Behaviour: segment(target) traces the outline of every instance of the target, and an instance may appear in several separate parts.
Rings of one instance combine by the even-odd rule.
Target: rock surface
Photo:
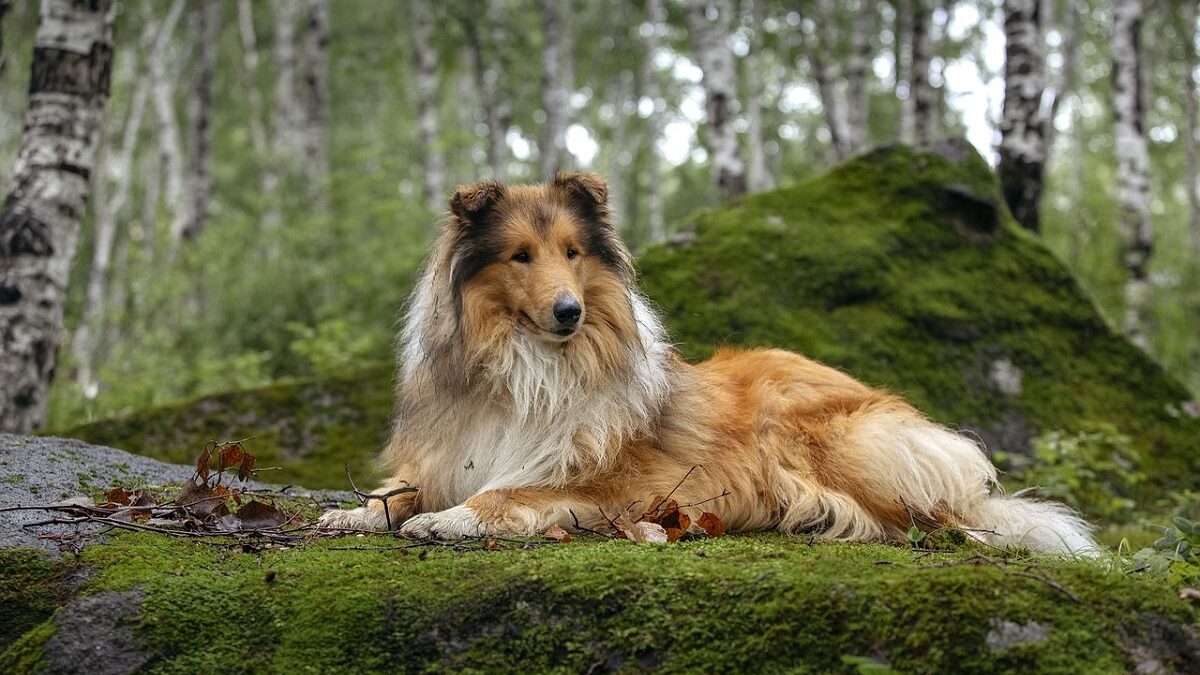
[[[108,447],[93,445],[74,439],[23,436],[0,433],[0,508],[48,504],[110,488],[181,483],[190,479],[195,471],[191,466],[171,464]],[[55,525],[26,528],[29,524],[46,520],[52,516],[42,511],[0,511],[0,548],[19,547],[36,547],[57,551],[58,543],[38,536],[71,534],[85,526]],[[317,491],[295,488],[288,493],[299,496],[308,495],[334,503],[353,500],[351,493],[339,491]],[[268,484],[250,481],[246,487],[269,488]]]

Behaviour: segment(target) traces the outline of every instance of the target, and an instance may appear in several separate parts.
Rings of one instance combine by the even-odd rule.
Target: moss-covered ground
[[[975,551],[925,554],[888,546],[815,543],[780,536],[732,537],[654,546],[595,539],[523,549],[520,543],[503,542],[504,550],[459,552],[449,547],[393,548],[404,542],[386,537],[344,538],[310,543],[294,550],[250,552],[135,533],[86,550],[76,565],[93,571],[82,593],[139,589],[146,595],[134,623],[152,672],[269,672],[488,671],[833,672],[854,670],[843,657],[858,657],[905,672],[1127,672],[1151,655],[1167,667],[1188,668],[1197,613],[1160,581],[1137,578],[1096,563],[1017,558],[983,563]],[[40,610],[19,625],[27,634],[0,656],[0,671],[32,667],[56,627]],[[0,584],[26,572],[7,561],[0,568]]]
[[[1195,486],[1200,478],[1200,424],[1187,391],[1107,324],[1062,263],[1033,237],[1019,230],[999,199],[997,182],[982,159],[964,143],[935,154],[898,146],[879,150],[846,163],[826,175],[789,189],[754,195],[696,216],[683,225],[696,234],[690,243],[652,248],[640,260],[645,291],[663,309],[674,339],[687,357],[702,358],[721,345],[776,346],[799,351],[905,396],[936,420],[978,433],[992,450],[1023,453],[1035,436],[1050,430],[1081,430],[1102,422],[1131,437],[1144,458],[1145,488],[1152,496],[1164,486]],[[256,437],[250,448],[264,461],[285,467],[273,479],[316,487],[345,487],[342,463],[349,460],[360,476],[377,448],[390,413],[391,368],[383,366],[331,379],[221,395],[70,429],[64,434],[174,461],[187,461],[204,440]]]

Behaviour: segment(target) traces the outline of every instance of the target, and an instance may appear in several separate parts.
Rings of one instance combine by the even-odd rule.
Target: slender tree
[[[1186,0],[1179,4],[1180,20],[1185,51],[1183,76],[1185,96],[1185,123],[1184,140],[1187,168],[1187,193],[1189,209],[1189,224],[1190,242],[1193,255],[1200,254],[1200,154],[1197,147],[1198,110],[1196,73],[1198,66],[1196,43],[1197,3]]]
[[[417,125],[422,150],[424,190],[427,207],[434,212],[439,212],[444,208],[446,184],[445,158],[439,144],[438,93],[438,56],[434,38],[434,14],[431,0],[413,0],[410,5],[412,28],[412,46],[416,88],[419,109]]]
[[[7,56],[4,50],[3,33],[4,20],[11,8],[10,0],[0,0],[0,78],[6,73],[7,60]]]
[[[1061,63],[1052,91],[1047,94],[1050,100],[1048,114],[1046,115],[1044,133],[1045,139],[1044,143],[1047,153],[1052,152],[1056,135],[1056,122],[1061,105],[1067,94],[1075,89],[1078,77],[1078,60],[1083,34],[1080,28],[1081,14],[1080,0],[1063,0],[1060,6],[1061,12],[1057,21],[1057,28],[1061,38]]]
[[[153,48],[150,63],[150,76],[152,81],[151,96],[158,128],[158,140],[163,163],[165,190],[165,200],[171,215],[168,260],[173,260],[183,236],[183,232],[191,221],[191,201],[187,194],[187,188],[182,139],[175,107],[176,53],[172,40],[177,25],[187,4],[186,0],[173,0],[163,21],[163,27]]]
[[[567,27],[560,0],[540,0],[539,6],[542,24],[543,47],[542,52],[542,107],[545,117],[539,144],[540,170],[542,178],[548,178],[566,167],[567,161],[565,138],[568,114],[568,95],[562,72],[564,43]]]
[[[487,130],[487,153],[491,176],[494,180],[505,181],[507,174],[508,150],[506,137],[511,118],[511,109],[501,85],[505,74],[504,62],[500,52],[508,43],[504,0],[488,0],[486,15],[481,17],[469,12],[460,15],[467,38],[468,51],[483,107]],[[488,29],[485,35],[485,25]]]
[[[810,16],[801,11],[802,4],[797,4],[797,11],[803,18],[798,30],[801,47],[805,55],[817,87],[835,159],[840,162],[854,153],[854,134],[850,127],[849,104],[846,95],[846,84],[836,52],[837,32],[834,27],[837,18],[833,3],[829,0],[820,0]]]
[[[927,145],[934,138],[936,127],[936,98],[930,79],[930,70],[933,48],[930,32],[932,15],[931,0],[907,0],[911,13],[908,23],[910,29],[909,84],[908,98],[903,102],[912,108],[908,114],[911,119],[913,140],[917,145]]]
[[[305,0],[305,30],[303,44],[303,125],[302,130],[303,165],[311,203],[322,213],[328,210],[330,100],[329,95],[329,0]]]
[[[63,336],[63,310],[69,274],[89,196],[90,176],[110,88],[113,47],[114,1],[103,0],[81,3],[65,0],[42,0],[35,42],[27,114],[12,187],[0,212],[0,431],[27,432],[45,423],[50,383],[55,375],[58,348]]]
[[[746,174],[748,191],[754,192],[769,189],[773,183],[772,177],[767,167],[765,145],[765,134],[763,116],[763,75],[767,62],[763,35],[766,16],[764,0],[743,0],[743,5],[750,5],[742,11],[751,21],[751,36],[748,53],[743,61],[745,75],[742,79],[746,88],[746,111],[747,127],[746,142],[748,157]]]
[[[264,106],[258,80],[259,74],[259,62],[258,47],[251,0],[238,0],[238,23],[246,84],[245,89],[249,111],[249,130],[252,146],[257,156],[262,157],[268,152],[267,137],[263,117]]]
[[[703,74],[702,83],[706,96],[706,142],[712,169],[713,181],[719,193],[726,199],[743,194],[746,190],[745,171],[740,155],[733,120],[737,105],[735,68],[729,41],[733,11],[728,0],[687,0],[686,8],[688,27],[695,55]]]
[[[1046,120],[1043,116],[1043,97],[1046,85],[1042,0],[1004,0],[1004,23],[1006,39],[1005,93],[999,150],[998,173],[1004,197],[1016,220],[1024,227],[1035,232],[1039,230],[1039,205],[1043,188],[1043,175],[1047,152],[1045,141]]]
[[[1147,97],[1142,48],[1142,4],[1140,0],[1113,0],[1112,58],[1114,139],[1117,159],[1117,196],[1120,210],[1119,219],[1125,238],[1121,257],[1127,273],[1124,291],[1125,310],[1123,328],[1129,338],[1144,349],[1149,347],[1149,316],[1151,289],[1148,267],[1153,253],[1153,233],[1150,212],[1149,163],[1148,145],[1145,130]]]
[[[181,238],[188,241],[197,237],[206,229],[210,213],[212,197],[213,132],[212,127],[213,105],[213,84],[217,58],[217,43],[219,39],[221,2],[204,2],[199,9],[200,38],[198,44],[195,92],[195,109],[193,123],[194,145],[194,156],[189,164],[191,168],[191,190],[192,206],[188,214],[190,220],[181,230]]]
[[[645,21],[639,29],[643,48],[642,68],[639,72],[641,95],[655,105],[647,117],[647,147],[645,168],[647,184],[647,238],[652,244],[666,240],[661,181],[661,161],[657,146],[663,130],[661,116],[657,109],[661,94],[655,60],[660,44],[659,37],[666,32],[667,16],[661,0],[647,0]]]

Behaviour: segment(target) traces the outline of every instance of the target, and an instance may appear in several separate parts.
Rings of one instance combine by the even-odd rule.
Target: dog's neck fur
[[[443,285],[444,275],[436,264],[427,268],[409,303],[398,350],[401,363],[397,392],[401,413],[395,433],[402,436],[409,425],[441,424],[439,447],[424,450],[440,455],[437,461],[444,467],[446,484],[429,492],[445,492],[447,501],[461,500],[480,490],[516,486],[556,486],[607,470],[626,441],[650,433],[671,389],[673,370],[672,350],[659,317],[640,294],[631,288],[628,302],[637,324],[637,344],[625,344],[624,366],[611,372],[585,368],[571,359],[561,345],[548,343],[518,327],[483,364],[464,363],[462,351],[446,348],[455,340],[453,307]],[[456,370],[466,379],[450,387],[436,375]]]

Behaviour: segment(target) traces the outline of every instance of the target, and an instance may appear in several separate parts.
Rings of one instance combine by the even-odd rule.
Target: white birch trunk
[[[501,84],[505,73],[499,49],[507,43],[505,5],[503,0],[488,0],[486,16],[482,18],[471,14],[464,15],[463,20],[471,62],[480,94],[487,131],[487,157],[492,180],[506,181],[507,173],[508,152],[506,136],[512,110],[503,98]],[[484,24],[491,28],[484,35]]]
[[[246,86],[246,93],[249,111],[249,130],[252,146],[256,154],[261,160],[268,151],[266,134],[263,115],[263,100],[259,85],[259,60],[257,38],[255,30],[251,0],[238,0],[238,14],[239,36],[241,43]]]
[[[1120,212],[1119,217],[1125,240],[1121,258],[1128,273],[1124,291],[1125,307],[1123,330],[1132,341],[1145,349],[1150,345],[1149,309],[1151,290],[1148,268],[1153,252],[1153,234],[1150,214],[1149,157],[1145,126],[1146,84],[1142,60],[1142,5],[1140,0],[1114,0],[1112,50],[1114,139],[1117,159],[1117,194]]]
[[[913,19],[912,4],[913,0],[893,0],[896,16],[893,26],[894,32],[894,71],[893,90],[900,102],[899,111],[899,138],[902,143],[913,144],[916,136],[915,103],[911,86],[912,82],[912,23]]]
[[[543,179],[548,179],[564,168],[566,151],[565,136],[568,113],[568,93],[564,85],[562,74],[563,39],[566,28],[560,0],[539,0],[543,41],[542,58],[542,108],[545,115],[539,147],[540,174]]]
[[[164,196],[170,215],[168,261],[174,260],[183,231],[191,220],[191,203],[186,194],[185,171],[181,135],[175,108],[175,74],[170,67],[174,61],[172,37],[186,4],[186,0],[173,0],[164,20],[162,29],[151,53],[150,74],[152,82],[151,97],[158,127],[158,136],[165,186]]]
[[[285,165],[298,162],[303,155],[303,145],[302,134],[303,118],[297,84],[298,63],[296,25],[301,4],[293,0],[274,0],[271,5],[274,20],[273,53],[276,74],[273,129],[273,150],[276,161]]]
[[[1180,5],[1181,32],[1185,42],[1184,77],[1185,97],[1185,136],[1184,140],[1187,168],[1187,190],[1189,209],[1189,223],[1190,243],[1193,256],[1200,254],[1200,156],[1197,145],[1198,109],[1196,73],[1198,64],[1197,51],[1195,46],[1197,34],[1197,3],[1184,0]]]
[[[762,104],[764,71],[767,65],[764,56],[763,26],[766,16],[764,9],[764,0],[742,0],[751,4],[748,13],[752,18],[752,35],[749,46],[749,51],[744,61],[746,75],[744,79],[747,95],[746,113],[748,126],[746,143],[748,152],[748,160],[746,173],[748,191],[755,192],[770,189],[774,183],[767,167],[765,147],[765,135]]]
[[[853,151],[844,81],[836,54],[826,54],[836,48],[836,32],[833,27],[836,19],[833,3],[828,0],[823,0],[817,4],[817,12],[802,19],[801,24],[797,29],[801,45],[816,84],[830,138],[830,143],[836,161],[843,161],[852,155]],[[812,34],[807,30],[806,23],[812,23]]]
[[[911,8],[911,18],[909,100],[913,129],[913,142],[919,146],[928,145],[934,138],[937,123],[935,94],[930,81],[930,68],[932,57],[932,42],[930,34],[932,14],[931,0],[908,0]]]
[[[703,73],[702,85],[706,94],[706,141],[715,187],[725,200],[746,192],[745,172],[732,122],[737,106],[735,72],[729,40],[733,10],[728,0],[687,0],[686,9],[689,32],[696,59]]]
[[[434,213],[442,211],[446,196],[445,157],[439,145],[440,141],[438,111],[438,57],[434,41],[434,16],[431,0],[413,0],[410,5],[412,26],[412,44],[415,69],[415,80],[418,102],[418,130],[423,158],[423,185],[427,208]]]
[[[1043,116],[1043,100],[1046,84],[1042,0],[1004,0],[1004,25],[1006,36],[1005,93],[1000,133],[998,173],[1004,197],[1013,215],[1021,226],[1032,231],[1039,231],[1039,207],[1043,186],[1043,175],[1047,152],[1045,141],[1046,120]]]
[[[63,331],[63,311],[70,269],[89,197],[90,177],[110,87],[115,3],[110,0],[78,3],[67,0],[42,0],[36,37],[25,126],[15,167],[13,184],[0,213],[0,431],[27,432],[43,425]]]
[[[306,27],[303,44],[303,80],[304,84],[302,141],[304,174],[307,180],[310,202],[320,213],[328,212],[329,164],[329,129],[330,111],[329,88],[329,11],[328,0],[306,0],[305,7]]]
[[[852,153],[858,154],[866,150],[870,142],[870,131],[869,126],[871,62],[872,55],[871,38],[876,32],[878,15],[871,3],[863,2],[851,23],[851,34],[849,42],[850,53],[847,62],[848,110],[847,119]]]
[[[200,9],[200,34],[196,75],[193,128],[194,134],[194,156],[190,164],[192,170],[190,182],[192,204],[189,214],[190,219],[181,232],[181,239],[185,241],[193,240],[202,234],[207,226],[211,209],[212,193],[213,133],[212,126],[213,104],[213,82],[215,74],[217,55],[217,46],[220,34],[221,2],[204,2]]]
[[[138,68],[134,68],[135,85],[121,133],[120,146],[115,156],[107,158],[105,169],[98,174],[94,183],[96,208],[95,242],[79,324],[71,339],[71,347],[77,369],[76,380],[85,397],[91,399],[98,395],[100,382],[96,379],[95,371],[100,342],[108,316],[106,307],[112,258],[118,227],[118,218],[128,201],[133,180],[133,160],[149,95],[151,79]],[[151,21],[146,26],[139,44],[141,50],[135,58],[151,53],[161,26],[159,22]],[[112,194],[103,197],[110,182],[112,186]]]
[[[666,240],[661,183],[661,160],[657,145],[662,135],[662,120],[656,108],[650,114],[647,120],[647,133],[649,150],[645,167],[647,183],[647,221],[648,239],[650,243],[660,243]],[[661,0],[646,0],[646,23],[640,31],[643,41],[644,54],[642,68],[638,76],[643,80],[640,87],[643,96],[656,103],[661,95],[657,70],[653,61],[660,45],[659,36],[665,33],[667,16]]]

